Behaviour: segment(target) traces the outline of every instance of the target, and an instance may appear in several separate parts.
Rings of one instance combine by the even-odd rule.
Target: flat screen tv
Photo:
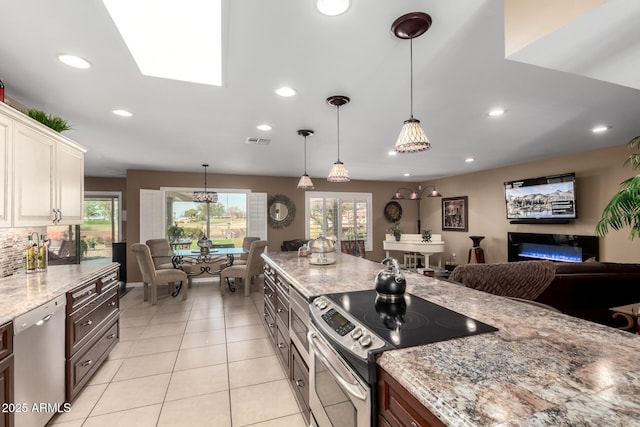
[[[537,223],[566,222],[577,217],[575,183],[575,173],[567,173],[563,174],[505,182],[506,217],[513,223]]]

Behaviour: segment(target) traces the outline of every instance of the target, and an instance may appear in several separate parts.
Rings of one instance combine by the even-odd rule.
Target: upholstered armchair
[[[151,286],[151,305],[157,305],[157,285],[165,283],[169,284],[169,293],[175,292],[177,283],[184,285],[187,281],[187,274],[183,271],[175,268],[167,269],[157,269],[154,265],[149,247],[145,244],[136,243],[131,246],[131,250],[135,254],[143,279],[144,293],[144,302],[149,299],[149,295],[148,287]],[[186,286],[182,286],[181,290],[182,294],[182,299],[186,301],[188,291]]]
[[[267,240],[258,240],[251,243],[247,261],[247,264],[237,265],[233,265],[222,270],[220,277],[220,284],[221,294],[224,295],[225,280],[228,282],[229,278],[236,278],[236,285],[240,279],[244,285],[244,295],[249,297],[252,279],[262,273],[264,264],[261,254],[263,253],[267,244]]]
[[[146,244],[149,248],[155,268],[158,269],[173,269],[174,267],[172,263],[171,251],[169,241],[166,239],[151,239],[146,241]]]

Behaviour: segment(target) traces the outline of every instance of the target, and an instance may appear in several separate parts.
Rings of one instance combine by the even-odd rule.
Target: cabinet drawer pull
[[[301,379],[296,379],[294,383],[295,383],[295,385],[301,388],[303,388],[305,386],[305,382]]]
[[[277,313],[281,313],[285,310],[282,308],[278,308],[277,311]]]
[[[92,365],[93,361],[91,360],[87,360],[85,361],[80,365],[83,367],[87,367]]]
[[[110,340],[115,338],[116,336],[116,334],[115,333],[108,335],[106,338]]]
[[[275,326],[275,324],[274,323],[270,323],[267,325],[271,328],[274,328]]]
[[[116,305],[116,302],[114,301],[112,301],[108,304],[113,307],[114,306]]]
[[[277,344],[278,348],[282,349],[286,348],[286,345],[283,343],[279,343]]]
[[[80,325],[83,326],[89,326],[93,324],[92,320],[88,320],[84,322]]]
[[[410,423],[410,426],[413,427],[418,427],[417,423],[413,421]]]

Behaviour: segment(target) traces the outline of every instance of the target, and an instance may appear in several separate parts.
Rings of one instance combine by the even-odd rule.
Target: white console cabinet
[[[60,134],[44,126],[12,108],[0,103],[0,131],[4,130],[3,123],[7,126],[8,161],[7,174],[0,179],[6,179],[13,184],[7,186],[8,190],[4,195],[5,204],[0,210],[0,226],[26,227],[33,226],[80,224],[83,218],[84,166],[84,148]],[[8,209],[7,214],[12,213],[12,218],[3,221],[2,213],[4,209]]]

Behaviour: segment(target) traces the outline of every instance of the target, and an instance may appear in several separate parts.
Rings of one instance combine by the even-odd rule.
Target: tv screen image
[[[573,219],[577,218],[575,191],[575,175],[571,173],[561,175],[506,182],[505,187],[505,195],[507,219]]]

